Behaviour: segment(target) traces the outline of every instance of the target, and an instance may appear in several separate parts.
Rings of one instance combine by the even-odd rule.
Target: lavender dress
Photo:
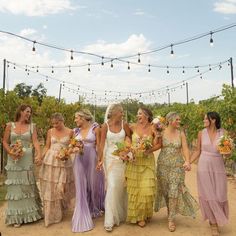
[[[82,155],[77,154],[74,161],[74,173],[76,192],[76,200],[74,212],[72,220],[72,232],[83,232],[91,230],[95,227],[92,220],[93,217],[101,216],[101,211],[104,211],[104,200],[105,196],[104,185],[104,176],[103,172],[96,170],[97,158],[96,147],[95,143],[96,139],[95,135],[94,130],[98,125],[97,123],[93,123],[85,139],[82,139],[79,128],[74,130],[77,140],[83,140],[84,144],[84,154]]]
[[[222,155],[218,152],[216,147],[217,143],[217,139],[223,134],[223,130],[218,130],[215,140],[211,142],[207,129],[202,130],[201,153],[198,165],[197,178],[198,190],[200,206],[201,210],[204,220],[209,220],[212,224],[216,223],[219,225],[225,225],[228,221],[228,211],[227,188],[227,180]]]

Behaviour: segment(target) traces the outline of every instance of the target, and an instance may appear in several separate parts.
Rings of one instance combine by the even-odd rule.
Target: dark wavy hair
[[[21,114],[21,112],[27,110],[25,109],[30,108],[31,110],[31,115],[28,121],[28,123],[31,123],[32,110],[32,107],[31,106],[26,104],[23,104],[19,106],[16,111],[15,116],[15,122],[19,121]]]
[[[215,125],[217,129],[220,129],[221,127],[221,120],[220,115],[216,112],[209,112],[206,114],[208,119],[211,125],[211,120],[215,120]]]
[[[143,112],[148,118],[148,122],[152,122],[153,118],[153,114],[152,111],[145,107],[140,107],[139,109],[143,111]]]

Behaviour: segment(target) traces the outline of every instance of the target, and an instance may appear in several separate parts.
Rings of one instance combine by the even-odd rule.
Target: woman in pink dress
[[[227,188],[227,181],[224,164],[222,156],[217,149],[217,141],[220,136],[224,134],[224,130],[221,127],[221,122],[219,114],[215,112],[208,112],[205,116],[203,121],[205,128],[199,132],[198,137],[197,149],[193,154],[191,158],[191,162],[193,162],[200,157],[198,164],[197,177],[198,190],[200,206],[204,221],[208,219],[212,230],[212,235],[216,236],[220,234],[219,233],[218,225],[223,225],[228,223],[228,211]]]
[[[70,159],[63,161],[57,159],[56,157],[61,148],[68,146],[70,139],[73,135],[73,131],[64,125],[64,118],[61,113],[54,113],[51,117],[52,128],[48,130],[46,144],[43,153],[43,159],[39,174],[41,191],[41,195],[43,203],[45,227],[46,227],[52,224],[62,221],[63,216],[70,207],[75,193],[72,163]]]

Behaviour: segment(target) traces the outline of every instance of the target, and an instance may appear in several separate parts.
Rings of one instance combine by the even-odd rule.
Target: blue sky
[[[173,1],[167,0],[159,1],[103,0],[99,1],[41,0],[0,0],[0,13],[1,30],[9,31],[37,41],[48,43],[70,49],[95,53],[106,56],[117,57],[134,54],[174,43],[187,38],[216,29],[222,26],[236,22],[236,0],[187,0]],[[42,80],[50,95],[58,96],[59,82],[49,79],[53,77],[71,83],[79,84],[81,87],[79,92],[90,102],[104,103],[105,91],[114,91],[118,93],[106,93],[106,101],[123,99],[127,97],[129,93],[140,93],[153,90],[154,96],[132,96],[147,103],[152,102],[166,102],[167,98],[165,90],[160,94],[154,92],[160,88],[183,81],[192,76],[196,75],[196,70],[188,69],[183,76],[182,69],[171,69],[168,75],[165,69],[152,68],[150,73],[147,72],[148,67],[131,66],[131,70],[127,71],[127,65],[122,63],[114,62],[114,68],[110,68],[110,64],[103,66],[93,66],[89,73],[86,68],[78,68],[69,73],[67,69],[58,69],[52,74],[50,69],[39,71],[50,76],[47,82],[44,78],[31,72],[29,76],[21,69],[14,70],[10,65],[8,72],[7,88],[11,89],[19,82],[36,85]],[[208,37],[178,46],[174,46],[175,57],[170,57],[170,49],[163,50],[157,53],[141,56],[142,63],[157,65],[181,66],[196,65],[206,65],[220,62],[233,56],[235,66],[236,56],[236,27],[213,35],[214,46],[210,47]],[[31,54],[32,44],[8,35],[0,34],[0,49],[1,61],[4,57],[10,61],[23,64],[39,66],[76,65],[83,63],[93,63],[99,61],[95,58],[81,55],[74,55],[75,59],[70,61],[70,54],[36,45],[36,55]],[[221,71],[217,69],[203,75],[203,79],[199,78],[189,81],[189,93],[191,98],[197,101],[219,94],[223,83],[230,83],[230,73],[228,65],[224,65]],[[69,85],[63,90],[62,96],[68,102],[78,101],[78,94],[72,92],[73,87],[77,91],[77,85]],[[171,92],[171,102],[186,102],[186,95],[183,89],[179,88]]]

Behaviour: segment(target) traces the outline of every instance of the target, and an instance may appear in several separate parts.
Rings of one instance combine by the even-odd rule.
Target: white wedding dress
[[[116,156],[112,154],[116,147],[115,143],[124,141],[125,137],[125,132],[123,128],[123,121],[122,123],[122,128],[120,132],[114,133],[110,131],[108,123],[106,123],[108,128],[107,133],[104,154],[105,159],[104,163],[106,178],[106,186],[105,209],[105,218],[104,227],[113,227],[114,225],[118,225],[126,220],[127,210],[127,193],[125,185],[125,163]]]

